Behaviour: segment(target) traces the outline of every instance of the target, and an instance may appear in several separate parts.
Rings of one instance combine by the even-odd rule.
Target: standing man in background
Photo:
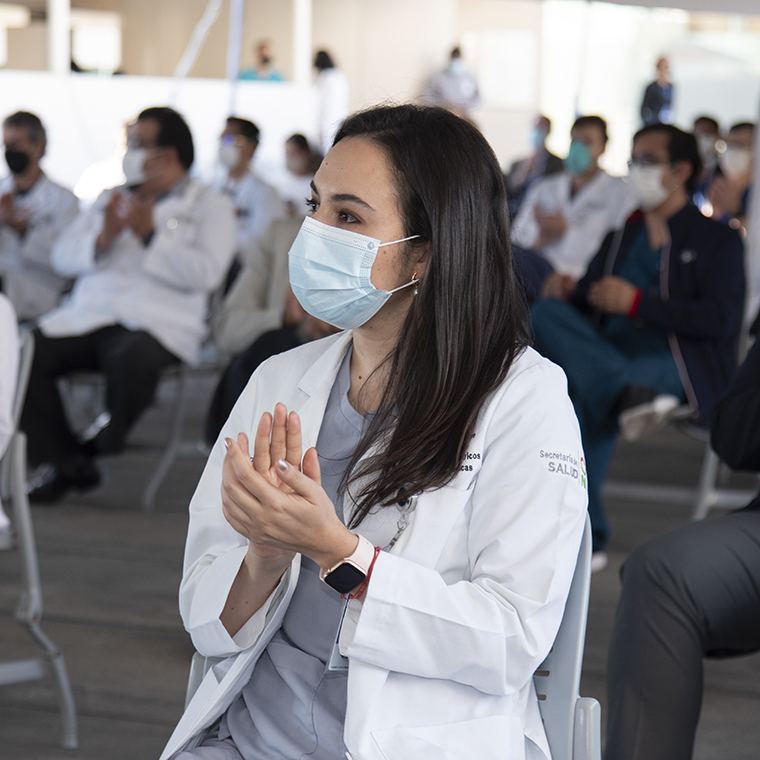
[[[244,68],[240,70],[238,77],[241,80],[280,82],[284,81],[284,77],[273,65],[273,61],[274,57],[272,43],[268,40],[262,40],[256,47],[256,65],[253,67]]]
[[[317,71],[315,84],[317,92],[318,124],[317,126],[320,142],[321,153],[325,156],[331,147],[334,137],[342,123],[349,114],[349,85],[345,74],[337,68],[330,54],[326,51],[321,50],[315,55],[314,66]]]
[[[11,174],[0,182],[0,290],[4,291],[12,303],[20,321],[35,319],[58,305],[67,280],[56,273],[50,263],[51,250],[58,235],[77,216],[78,202],[72,192],[52,182],[41,169],[40,162],[46,151],[46,135],[44,127],[36,115],[26,112],[18,112],[6,117],[3,123],[3,140],[5,147],[5,159]]]
[[[455,47],[450,53],[450,61],[446,69],[433,75],[428,82],[422,95],[423,104],[442,107],[464,118],[471,118],[471,112],[480,105],[481,100],[476,79],[466,66],[459,47]]]
[[[645,126],[660,123],[669,124],[673,122],[673,111],[672,107],[673,91],[673,86],[669,78],[669,61],[662,56],[657,62],[657,79],[647,86],[640,111],[642,120]]]

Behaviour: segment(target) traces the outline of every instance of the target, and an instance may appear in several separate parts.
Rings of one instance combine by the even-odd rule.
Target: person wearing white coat
[[[581,277],[609,231],[622,227],[628,217],[637,207],[636,199],[629,186],[620,178],[611,176],[597,165],[607,143],[606,123],[599,116],[584,116],[577,119],[571,131],[572,142],[564,171],[538,180],[529,189],[514,221],[512,232],[512,241],[523,249],[536,251],[548,260],[557,274],[571,276],[575,281]]]
[[[28,437],[28,454],[31,465],[53,464],[48,477],[31,491],[30,498],[40,501],[56,501],[73,488],[83,489],[96,485],[99,479],[94,455],[122,450],[128,430],[152,400],[161,369],[179,362],[194,363],[206,333],[205,316],[209,295],[222,281],[234,251],[236,230],[231,202],[191,179],[187,173],[193,159],[192,136],[182,117],[170,108],[152,108],[140,113],[124,160],[128,186],[107,191],[61,236],[53,250],[52,262],[60,274],[78,279],[69,299],[39,321],[35,354],[21,425]],[[86,447],[74,436],[66,420],[56,384],[57,377],[76,370],[99,371],[106,375],[108,423]]]
[[[46,150],[46,131],[36,115],[26,112],[15,112],[3,121],[3,140],[6,147],[5,155],[11,175],[0,180],[0,288],[12,302],[19,320],[33,320],[57,306],[69,281],[53,270],[50,260],[52,248],[58,236],[77,217],[78,201],[72,192],[54,183],[44,174],[39,163]]]
[[[319,136],[320,146],[323,153],[327,153],[340,126],[349,113],[349,82],[343,71],[336,67],[329,53],[320,50],[315,57],[314,65],[318,72],[315,82],[315,87],[317,95],[318,121],[317,127]]]
[[[578,428],[562,371],[526,346],[526,334],[508,247],[506,198],[497,160],[475,127],[440,108],[382,107],[349,118],[316,176],[313,208],[290,252],[291,286],[306,310],[347,331],[269,359],[254,373],[214,447],[192,502],[180,602],[183,620],[199,653],[225,659],[209,671],[162,754],[162,760],[290,758],[295,757],[365,760],[546,760],[550,755],[531,678],[555,639],[576,562],[586,514],[585,472]],[[340,455],[339,434],[355,425],[363,429],[361,440]],[[443,161],[462,147],[467,161]],[[363,260],[363,275],[345,272]],[[441,297],[448,286],[458,299]]]

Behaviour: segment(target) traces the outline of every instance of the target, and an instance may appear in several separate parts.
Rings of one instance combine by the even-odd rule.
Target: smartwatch
[[[333,567],[320,570],[320,579],[337,591],[342,594],[347,594],[366,580],[367,576],[375,555],[375,548],[370,541],[358,534],[359,542],[355,550],[349,557],[345,558]]]

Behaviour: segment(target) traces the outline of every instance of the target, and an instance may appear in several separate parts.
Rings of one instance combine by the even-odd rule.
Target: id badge
[[[337,632],[328,664],[328,670],[342,672],[348,671],[349,667],[349,659],[341,654],[339,646],[339,639],[348,604],[348,600],[346,600],[341,617],[340,623]]]

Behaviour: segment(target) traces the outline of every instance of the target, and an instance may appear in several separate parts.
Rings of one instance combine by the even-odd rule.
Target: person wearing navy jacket
[[[704,422],[736,372],[736,347],[742,316],[745,286],[742,239],[735,231],[703,216],[689,200],[701,166],[695,138],[672,125],[651,125],[634,135],[630,179],[640,207],[621,229],[609,232],[580,282],[558,274],[550,277],[543,291],[548,297],[532,306],[532,319],[536,340],[543,353],[565,369],[582,431],[589,478],[589,505],[598,567],[603,566],[610,530],[601,500],[601,489],[613,456],[618,432],[627,440],[637,440],[664,425],[684,401],[690,406],[693,418]]]

